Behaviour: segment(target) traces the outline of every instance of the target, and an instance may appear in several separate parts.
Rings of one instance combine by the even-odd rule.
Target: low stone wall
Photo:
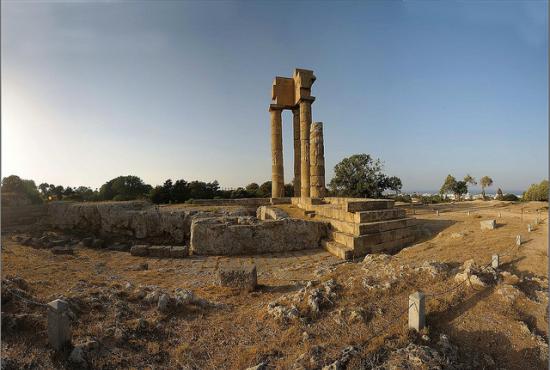
[[[276,220],[290,217],[287,213],[279,208],[266,206],[259,206],[256,212],[256,217],[260,220],[267,220],[269,219]]]
[[[271,205],[271,198],[240,198],[238,199],[199,199],[189,200],[187,203],[189,204],[207,206],[239,206],[256,207],[264,205]]]
[[[222,218],[206,218],[193,220],[191,227],[191,239],[190,250],[192,254],[205,255],[232,255],[266,253],[300,250],[318,248],[321,240],[326,236],[327,228],[326,223],[296,219],[288,219],[260,221],[250,217],[226,217]]]
[[[242,210],[228,211],[223,210],[206,212],[183,208],[161,207],[142,201],[132,201],[128,202],[53,202],[48,204],[47,215],[42,222],[48,226],[65,230],[81,231],[107,237],[123,237],[142,240],[153,243],[168,244],[172,243],[179,244],[188,242],[190,238],[191,223],[193,219],[203,217],[230,216],[234,213],[242,214]],[[255,209],[251,209],[251,215]]]
[[[44,218],[47,214],[47,204],[39,204],[37,205],[22,205],[8,206],[2,205],[1,210],[1,220],[2,230],[4,230],[12,227],[32,225]]]

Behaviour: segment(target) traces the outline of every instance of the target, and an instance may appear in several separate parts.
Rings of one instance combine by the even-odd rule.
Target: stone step
[[[329,236],[333,240],[350,248],[352,248],[356,251],[366,250],[366,249],[375,245],[409,237],[415,235],[416,229],[413,225],[408,227],[371,234],[357,236],[333,230],[329,230]]]
[[[401,219],[380,221],[376,222],[365,223],[355,224],[356,228],[354,235],[363,235],[382,232],[392,230],[409,227],[416,225],[416,218],[403,218]]]
[[[401,228],[412,226],[416,223],[416,219],[412,218],[406,218],[358,224],[349,222],[342,221],[327,217],[316,215],[317,220],[328,222],[334,230],[355,236],[357,236]]]
[[[355,257],[363,256],[367,254],[378,253],[385,253],[389,254],[396,253],[405,247],[411,244],[415,241],[415,235],[408,237],[374,245],[370,247],[365,248],[361,248],[353,251]]]
[[[388,209],[356,212],[354,213],[345,211],[333,205],[314,206],[316,214],[326,218],[330,218],[345,222],[356,223],[363,223],[380,221],[403,218],[406,218],[406,210],[402,209]]]
[[[352,198],[328,197],[324,198],[325,202],[341,207],[344,211],[351,212],[357,212],[364,211],[385,209],[389,209],[393,208],[394,204],[394,200],[382,199],[374,199]]]
[[[326,250],[330,253],[342,259],[349,260],[353,258],[353,249],[352,249],[334,241],[328,240],[323,240],[322,239],[321,244],[325,250]]]

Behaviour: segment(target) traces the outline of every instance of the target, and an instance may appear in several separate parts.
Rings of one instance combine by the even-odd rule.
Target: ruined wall
[[[196,199],[187,201],[188,204],[208,206],[225,206],[223,205],[232,206],[245,206],[256,207],[271,204],[271,198],[241,198],[237,199]]]
[[[243,215],[243,210],[205,212],[191,209],[167,207],[161,207],[142,201],[133,201],[129,202],[100,202],[96,203],[64,202],[53,202],[48,205],[47,217],[44,218],[43,223],[49,226],[65,230],[71,230],[89,232],[103,236],[122,237],[160,243],[185,243],[189,241],[191,224],[192,220],[196,218],[230,215],[235,213]],[[244,214],[254,214],[254,208],[248,212],[244,211]]]
[[[12,227],[32,225],[42,219],[47,215],[47,204],[29,205],[19,205],[7,206],[2,203],[1,212],[1,219],[2,231]]]
[[[196,219],[192,222],[191,231],[191,242],[190,249],[192,254],[207,255],[231,255],[265,253],[300,250],[318,248],[321,240],[326,236],[327,228],[326,223],[296,219],[288,219],[259,221],[255,218],[245,217],[230,217],[226,218],[212,218]]]

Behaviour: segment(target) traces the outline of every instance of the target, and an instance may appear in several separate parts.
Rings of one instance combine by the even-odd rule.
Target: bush
[[[548,201],[549,197],[549,184],[548,180],[544,180],[537,184],[532,184],[527,190],[527,191],[523,193],[523,201]]]
[[[42,199],[34,181],[30,180],[21,179],[20,177],[15,175],[11,175],[2,179],[1,192],[4,194],[12,193],[18,196],[26,198],[33,204],[42,203]]]

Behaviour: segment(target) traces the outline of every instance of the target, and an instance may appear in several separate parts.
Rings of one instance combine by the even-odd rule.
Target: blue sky
[[[40,182],[97,187],[117,175],[136,174],[155,186],[168,178],[216,180],[225,188],[270,180],[271,164],[268,104],[273,76],[291,76],[295,67],[314,69],[317,79],[311,92],[317,98],[313,106],[313,120],[324,122],[327,177],[332,177],[332,168],[342,157],[364,152],[384,160],[386,173],[401,177],[405,190],[437,190],[448,173],[462,178],[468,172],[477,178],[489,174],[503,190],[522,190],[548,176],[548,118],[547,1],[425,2],[413,1],[377,2],[61,2],[2,2],[2,176],[14,173]],[[292,179],[292,121],[290,113],[283,114],[285,181]]]

